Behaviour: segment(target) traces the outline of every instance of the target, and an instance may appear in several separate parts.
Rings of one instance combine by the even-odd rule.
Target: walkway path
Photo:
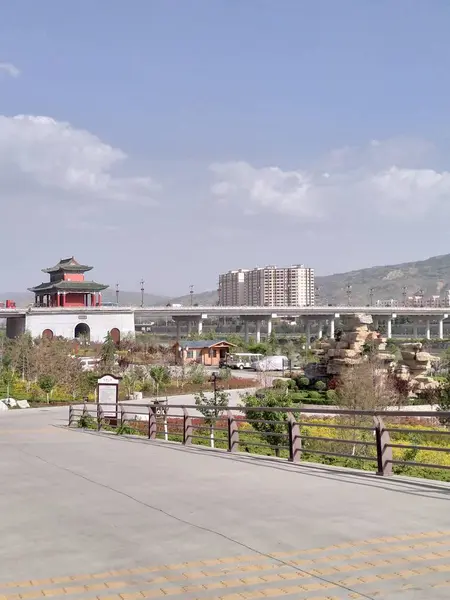
[[[450,596],[450,486],[382,479],[366,474],[330,470],[317,466],[295,466],[285,462],[229,455],[197,448],[185,449],[170,445],[66,429],[67,408],[12,411],[0,416],[1,537],[0,554],[0,599],[17,600],[45,597],[114,600],[172,597],[181,600],[207,599],[288,598],[295,600],[354,599],[439,600]]]

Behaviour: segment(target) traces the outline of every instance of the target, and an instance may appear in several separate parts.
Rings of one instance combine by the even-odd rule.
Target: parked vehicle
[[[256,361],[252,364],[252,368],[258,371],[283,371],[289,369],[289,361],[288,357],[279,355],[265,357],[260,360]]]
[[[235,353],[233,354],[229,354],[226,360],[226,366],[230,368],[240,369],[240,370],[252,368],[253,363],[257,362],[263,358],[263,354],[245,353]]]

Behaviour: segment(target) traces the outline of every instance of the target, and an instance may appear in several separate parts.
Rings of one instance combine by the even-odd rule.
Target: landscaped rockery
[[[399,381],[404,381],[409,395],[414,396],[428,390],[436,390],[439,386],[439,382],[429,376],[432,362],[435,357],[429,353],[424,351],[421,343],[405,343],[400,346],[401,358],[387,348],[387,340],[379,332],[369,329],[373,322],[371,315],[360,313],[341,317],[342,329],[337,332],[334,339],[319,340],[315,345],[313,351],[319,362],[308,363],[305,368],[305,375],[314,380],[328,380],[341,377],[347,370],[370,359],[377,362],[377,372],[381,375],[393,374]]]

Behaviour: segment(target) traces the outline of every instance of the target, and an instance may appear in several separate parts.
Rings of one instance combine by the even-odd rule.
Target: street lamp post
[[[189,287],[190,289],[190,305],[192,308],[193,304],[193,299],[194,289],[194,285],[191,284]]]
[[[373,301],[374,289],[372,286],[369,290],[370,306],[372,307],[373,305]]]
[[[403,302],[403,306],[406,307],[407,301],[407,286],[403,286],[402,289]]]
[[[144,283],[145,283],[143,279],[142,278],[140,282],[141,288],[141,307],[144,307]]]
[[[351,306],[351,302],[352,286],[349,284],[347,284],[346,289],[347,298],[347,302],[348,306]]]
[[[119,283],[116,283],[116,304],[119,305]]]
[[[217,373],[213,372],[212,377],[211,375],[211,380],[213,387],[214,402],[214,406],[218,405],[217,404]]]

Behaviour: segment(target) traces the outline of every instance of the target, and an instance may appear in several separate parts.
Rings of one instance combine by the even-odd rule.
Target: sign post
[[[108,417],[118,419],[118,410],[119,386],[120,378],[110,374],[106,374],[98,379],[97,386],[97,403],[100,405],[105,405],[107,406],[102,406],[103,414]]]

